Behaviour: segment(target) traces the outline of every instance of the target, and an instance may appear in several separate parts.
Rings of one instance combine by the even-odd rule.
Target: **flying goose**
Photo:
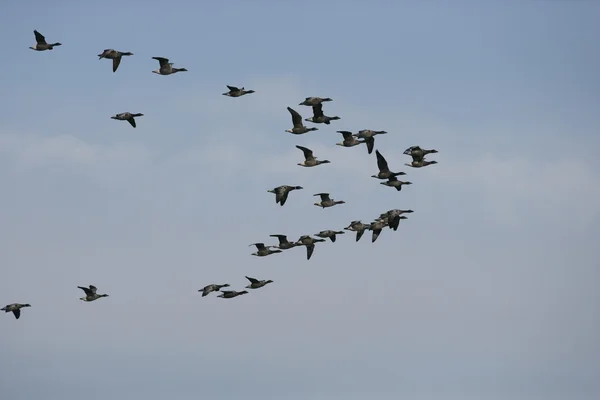
[[[270,280],[260,280],[246,276],[246,277],[250,282],[250,284],[245,288],[256,289],[260,288],[262,287],[269,283],[271,283],[274,281]]]
[[[306,121],[316,123],[323,123],[329,125],[331,120],[338,120],[341,118],[337,116],[332,117],[326,116],[325,116],[322,109],[322,104],[320,104],[312,106],[313,112],[313,117],[311,117],[304,120]]]
[[[89,302],[96,300],[103,297],[107,297],[110,295],[106,294],[97,294],[97,288],[93,285],[89,285],[89,288],[80,286],[77,287],[81,289],[85,292],[86,296],[79,299],[84,301]]]
[[[151,72],[156,73],[162,75],[168,75],[180,72],[189,71],[185,68],[176,68],[172,67],[173,63],[169,63],[169,59],[168,58],[160,57],[152,57],[152,59],[158,60],[160,65],[159,69],[158,69]]]
[[[412,156],[413,162],[418,162],[423,161],[425,155],[434,153],[438,153],[438,151],[434,149],[429,150],[423,149],[418,146],[411,146],[403,152],[403,154]]]
[[[320,202],[314,203],[315,206],[319,206],[323,208],[331,207],[340,204],[345,204],[345,201],[336,201],[331,199],[329,195],[329,193],[318,193],[313,195],[314,196],[320,196],[321,200]]]
[[[332,241],[330,242],[335,242],[336,240],[336,235],[343,234],[346,232],[340,231],[329,230],[325,230],[313,235],[322,238],[328,238]]]
[[[388,222],[388,226],[395,231],[397,230],[399,225],[400,219],[407,219],[407,217],[401,214],[408,213],[413,213],[413,210],[407,210],[393,209],[379,215],[382,219],[386,218]]]
[[[274,246],[265,246],[264,243],[255,243],[248,246],[256,246],[257,250],[257,252],[250,254],[252,255],[262,257],[270,255],[276,253],[281,253],[282,251],[278,249],[276,250],[270,250],[272,249],[270,248]]]
[[[391,176],[393,177],[388,178],[388,180],[384,182],[380,182],[380,184],[385,185],[389,187],[395,187],[397,191],[401,191],[402,187],[402,185],[411,185],[412,183],[408,181],[402,181],[398,180],[395,176]]]
[[[302,146],[296,145],[296,149],[297,148],[302,151],[304,155],[305,161],[302,161],[304,162],[296,164],[298,165],[306,167],[313,167],[321,164],[330,163],[330,161],[328,160],[316,160],[316,156],[314,158],[313,151],[307,148]]]
[[[372,231],[372,244],[376,241],[378,237],[381,233],[384,226],[388,224],[386,220],[384,225],[384,220],[380,219],[377,219],[369,225],[368,229]]]
[[[355,136],[353,136],[352,132],[348,131],[337,131],[337,133],[342,133],[344,140],[341,142],[335,144],[337,145],[345,147],[351,147],[367,142],[364,140],[357,140]]]
[[[230,92],[223,93],[223,95],[231,97],[240,97],[247,94],[255,93],[255,91],[253,90],[245,90],[244,86],[243,88],[238,88],[234,86],[226,85],[228,87],[229,91]]]
[[[48,44],[46,41],[44,36],[36,30],[34,30],[34,32],[35,38],[37,43],[33,46],[29,47],[29,48],[37,51],[52,50],[53,50],[53,47],[57,46],[61,46],[62,44],[58,42],[52,44]]]
[[[296,111],[289,107],[286,108],[290,113],[292,117],[293,127],[294,128],[285,130],[287,132],[294,134],[302,134],[306,133],[310,131],[315,131],[319,129],[314,127],[308,128],[303,125],[301,115]]]
[[[240,295],[247,294],[248,292],[244,290],[239,292],[230,290],[221,290],[221,292],[222,294],[217,296],[217,297],[222,298],[232,298]]]
[[[329,102],[333,100],[330,98],[310,97],[306,97],[304,101],[300,103],[299,104],[299,105],[312,106],[318,105],[324,102]]]
[[[133,114],[129,112],[123,112],[125,113],[120,113],[113,116],[110,118],[112,119],[124,121],[128,121],[131,125],[132,127],[136,128],[136,122],[134,118],[135,117],[140,117],[145,115],[141,113],[137,113]]]
[[[388,167],[388,164],[385,158],[381,154],[378,150],[376,150],[377,164],[380,172],[376,175],[372,175],[372,177],[380,179],[387,179],[391,177],[395,177],[401,175],[407,175],[403,172],[391,172]]]
[[[120,64],[122,56],[130,56],[134,54],[130,52],[122,52],[112,49],[105,49],[102,53],[98,55],[100,59],[104,58],[113,60],[113,72],[116,72]]]
[[[364,233],[366,229],[368,229],[370,225],[363,224],[360,220],[356,220],[351,222],[348,227],[344,228],[344,230],[347,230],[356,232],[356,243],[360,240]]]
[[[197,291],[202,292],[202,297],[206,296],[212,292],[220,291],[221,288],[231,286],[228,284],[221,284],[223,285],[215,284],[211,284],[206,286],[202,289],[201,289]]]
[[[365,130],[360,130],[357,134],[353,134],[360,139],[364,139],[368,149],[368,154],[371,154],[374,148],[374,145],[375,141],[374,136],[378,135],[379,134],[385,134],[388,132],[384,131]]]
[[[437,161],[430,161],[422,160],[420,161],[413,161],[410,163],[406,163],[403,165],[409,166],[415,168],[419,168],[429,166],[427,165],[437,164]]]
[[[31,307],[31,304],[26,304],[15,303],[7,305],[6,306],[1,309],[0,308],[1,311],[5,311],[6,313],[11,312],[13,313],[16,319],[19,319],[21,313],[20,309],[26,307]]]
[[[283,185],[277,187],[273,189],[268,190],[267,192],[276,194],[275,195],[276,203],[278,203],[282,206],[284,205],[288,197],[289,192],[293,191],[294,190],[299,190],[304,188],[300,186],[293,186]]]
[[[306,246],[307,252],[307,260],[311,260],[310,259],[314,251],[315,245],[315,243],[320,242],[325,242],[325,239],[315,239],[311,237],[308,235],[304,235],[300,237],[296,243],[298,245],[302,245]]]
[[[277,234],[273,234],[269,236],[272,237],[277,237],[280,243],[276,246],[272,246],[275,248],[283,250],[290,249],[296,246],[296,243],[290,242],[288,240],[286,235]]]

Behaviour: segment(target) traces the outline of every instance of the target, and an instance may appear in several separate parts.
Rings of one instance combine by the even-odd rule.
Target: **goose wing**
[[[324,116],[322,108],[323,106],[322,104],[312,105],[313,115],[313,116],[315,119],[320,118]]]
[[[352,132],[348,131],[337,131],[337,132],[342,134],[344,139],[344,140],[348,140],[352,135]]]
[[[293,109],[289,107],[287,107],[287,109],[290,113],[292,117],[293,125],[296,127],[301,127],[302,125],[302,118],[300,114],[296,111]]]
[[[310,160],[314,159],[313,153],[312,150],[302,146],[296,145],[296,149],[297,148],[304,152],[304,156],[306,160]]]
[[[265,247],[264,243],[255,243],[248,246],[254,246],[252,245],[256,246],[256,247],[259,251],[265,249]]]
[[[36,41],[39,44],[47,44],[45,38],[41,33],[36,30],[34,30],[34,33]]]
[[[307,260],[311,260],[310,259],[314,251],[315,245],[313,244],[308,244],[307,246],[306,244],[307,254]]]
[[[119,66],[121,61],[121,57],[119,56],[114,58],[113,59],[113,73],[114,71],[115,73]]]
[[[364,139],[368,149],[368,154],[371,154],[374,148],[375,139],[372,137],[367,137]]]
[[[254,278],[253,278],[246,276],[246,277],[250,282],[251,283],[256,284],[254,283],[259,283],[260,281]]]
[[[168,58],[160,57],[152,57],[152,59],[159,61],[160,67],[162,67],[169,64],[169,60]]]
[[[318,193],[313,196],[320,196],[322,202],[323,201],[330,201],[329,193]]]
[[[377,162],[378,167],[381,172],[389,172],[389,170],[388,165],[386,160],[381,154],[378,150],[376,150]]]
[[[239,88],[238,88],[234,86],[226,85],[228,89],[232,92],[236,92],[239,91]]]

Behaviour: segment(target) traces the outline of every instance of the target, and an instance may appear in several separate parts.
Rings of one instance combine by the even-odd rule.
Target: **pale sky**
[[[2,1],[0,23],[4,61],[0,78],[0,211],[0,304],[30,303],[17,321],[11,314],[0,314],[0,399],[12,400],[126,399],[131,400],[243,399],[594,400],[600,398],[600,249],[600,150],[599,3],[592,1],[300,1],[107,1],[95,2]],[[414,209],[396,232],[385,230],[374,244],[368,231],[358,244],[352,232],[318,245],[309,262],[302,247],[264,258],[251,257],[253,242],[278,243],[270,234],[287,234],[291,240],[326,229],[341,230],[353,220],[368,222],[392,207]],[[386,130],[374,143],[393,169],[405,171],[412,184],[400,192],[379,184],[375,154],[367,154],[365,147],[341,148],[339,130]],[[323,111],[340,119],[302,136],[290,135],[289,105],[308,119],[312,108],[298,105],[306,96],[332,97]],[[235,291],[249,284],[244,275],[275,282],[232,300],[202,295],[197,290],[210,283],[229,283]],[[401,153],[411,145],[438,149],[438,164],[418,170],[403,166],[411,158]],[[294,145],[304,145],[332,163],[314,168],[299,167],[303,155]],[[281,208],[267,190],[283,184],[303,186]],[[189,72],[159,77],[154,56],[166,57]],[[96,56],[108,48],[132,52],[113,74],[110,61]],[[51,51],[33,52],[34,28],[61,46]],[[92,284],[111,296],[86,304],[78,287]],[[323,210],[313,205],[321,191],[347,203]],[[135,128],[110,116],[126,111],[143,113]],[[240,99],[222,96],[228,84],[257,91]]]

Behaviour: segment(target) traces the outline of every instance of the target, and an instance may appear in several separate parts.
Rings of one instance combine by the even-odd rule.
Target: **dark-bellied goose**
[[[299,105],[312,106],[318,105],[324,103],[322,102],[327,102],[334,101],[330,98],[311,97],[307,97],[303,102],[299,103]]]
[[[388,164],[385,158],[381,154],[378,150],[376,150],[377,164],[380,172],[376,175],[372,175],[372,177],[380,179],[387,179],[391,177],[394,177],[407,174],[403,172],[391,172],[388,167]]]
[[[313,151],[307,148],[302,146],[296,145],[296,149],[297,148],[302,151],[304,155],[305,161],[302,161],[304,162],[296,164],[298,165],[306,167],[313,167],[321,164],[330,163],[330,161],[328,160],[317,160],[315,156],[314,158]]]
[[[273,247],[278,249],[285,250],[290,249],[296,246],[296,243],[290,242],[288,240],[286,235],[278,234],[273,234],[269,236],[278,238],[279,242],[278,246],[273,246]]]
[[[368,229],[372,231],[372,243],[374,243],[382,232],[383,227],[387,225],[387,221],[381,219],[377,219],[370,224]]]
[[[110,118],[112,119],[124,121],[128,121],[131,125],[132,127],[136,128],[136,122],[134,118],[135,117],[140,117],[145,115],[141,113],[137,113],[133,114],[129,112],[123,112],[125,113],[120,113],[113,116]]]
[[[120,64],[122,56],[131,56],[134,54],[130,52],[122,52],[112,49],[105,49],[102,53],[98,55],[100,59],[104,58],[108,59],[112,59],[113,63],[113,72],[116,72]]]
[[[320,242],[325,242],[325,239],[315,239],[311,237],[308,235],[302,235],[298,240],[296,243],[298,246],[302,245],[306,246],[307,252],[307,260],[311,260],[310,259],[314,251],[315,245],[315,243]]]
[[[31,304],[26,304],[15,303],[7,305],[1,309],[0,310],[9,313],[7,312],[12,312],[17,320],[18,318],[19,320],[21,312],[20,309],[26,307],[31,307]]]
[[[253,289],[257,289],[262,287],[269,283],[273,283],[273,281],[271,280],[260,280],[246,276],[246,277],[250,282],[250,284],[245,288]]]
[[[319,129],[315,127],[308,128],[303,125],[301,115],[296,111],[289,107],[286,108],[292,116],[293,128],[284,131],[294,134],[302,134],[306,133],[310,131],[315,131]]]
[[[387,219],[388,226],[395,231],[397,230],[399,225],[400,219],[407,219],[407,217],[401,214],[408,213],[413,213],[413,210],[407,210],[393,209],[379,215],[381,219]]]
[[[162,75],[168,75],[173,74],[178,72],[182,72],[189,71],[185,68],[175,68],[173,67],[173,63],[169,63],[169,59],[168,58],[160,57],[152,57],[152,59],[159,61],[159,65],[160,65],[159,69],[153,71],[151,72],[156,73]]]
[[[272,246],[265,246],[264,243],[255,243],[248,246],[256,246],[257,250],[257,252],[250,254],[252,255],[262,257],[270,255],[276,253],[281,253],[282,251],[278,249],[276,250],[271,250],[271,247],[274,247]]]
[[[276,203],[280,204],[282,206],[284,205],[288,197],[289,192],[293,191],[294,190],[299,190],[304,188],[300,186],[295,186],[283,185],[277,187],[273,189],[268,190],[267,192],[276,194],[275,195]]]
[[[229,90],[230,91],[222,94],[229,97],[240,97],[244,95],[249,94],[255,93],[255,91],[253,90],[245,90],[244,86],[243,88],[238,88],[234,86],[226,85]]]
[[[356,232],[356,243],[360,240],[364,233],[366,229],[368,229],[370,225],[363,224],[360,220],[356,220],[358,221],[352,221],[349,225],[348,227],[344,228],[344,230],[347,230]]]
[[[321,200],[322,201],[313,204],[316,206],[320,206],[318,207],[326,208],[334,206],[340,204],[345,204],[345,201],[336,201],[331,199],[329,195],[329,193],[319,193],[312,195],[315,196],[320,196]]]
[[[228,284],[221,284],[223,285],[215,284],[211,284],[206,286],[202,289],[201,289],[197,291],[202,292],[202,297],[206,296],[212,292],[220,291],[221,289],[222,288],[231,286]]]
[[[387,134],[387,132],[385,131],[363,130],[361,130],[357,133],[353,135],[360,139],[364,139],[368,149],[368,154],[371,154],[374,148],[374,145],[375,141],[374,136],[381,134]]]
[[[365,143],[365,140],[359,140],[349,131],[337,131],[337,133],[342,133],[344,140],[341,142],[335,144],[341,146],[346,147],[352,147],[360,144]]]
[[[418,162],[423,161],[425,155],[429,154],[438,153],[438,151],[434,149],[429,150],[423,149],[418,146],[411,146],[403,152],[403,154],[412,156],[413,162],[415,161]]]
[[[52,44],[48,44],[46,41],[44,36],[36,30],[34,30],[34,33],[37,44],[28,48],[38,51],[53,50],[53,48],[57,46],[61,46],[62,44],[58,42]]]
[[[397,191],[401,191],[402,187],[402,185],[411,185],[412,183],[408,181],[402,181],[398,180],[395,176],[391,176],[393,177],[388,178],[388,180],[384,182],[380,182],[380,184],[385,185],[389,187],[395,187]]]
[[[420,161],[413,161],[410,163],[405,163],[406,166],[409,166],[415,168],[419,168],[429,166],[427,165],[437,164],[437,161],[430,161],[422,160]]]
[[[247,294],[248,292],[244,290],[239,292],[230,290],[221,290],[221,294],[216,297],[222,298],[226,298],[227,299],[236,297],[240,295]]]
[[[330,242],[335,242],[336,240],[336,235],[343,234],[346,232],[340,231],[329,230],[325,230],[313,235],[322,238],[328,238],[332,241]]]
[[[93,285],[89,285],[89,289],[88,287],[77,286],[85,292],[86,296],[79,299],[84,301],[89,302],[96,300],[103,297],[107,297],[110,295],[106,294],[97,294],[97,288]]]
[[[336,116],[331,117],[324,115],[322,108],[322,104],[320,104],[312,106],[313,112],[313,116],[309,118],[305,119],[305,121],[316,123],[323,123],[329,125],[331,121],[340,119],[340,117]]]

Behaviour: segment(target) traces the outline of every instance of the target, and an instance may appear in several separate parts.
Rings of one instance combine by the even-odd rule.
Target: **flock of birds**
[[[383,229],[387,227],[396,231],[401,220],[408,218],[403,214],[413,213],[413,210],[391,209],[379,215],[374,221],[366,224],[357,219],[341,230],[325,230],[313,235],[303,235],[296,241],[289,241],[286,235],[274,234],[269,236],[278,239],[278,244],[268,246],[261,242],[250,244],[258,250],[251,255],[263,257],[301,246],[305,246],[307,261],[312,257],[316,243],[325,242],[328,237],[332,243],[336,241],[337,235],[345,234],[344,230],[356,232],[355,241],[359,241],[367,229],[372,232],[372,242],[376,241]],[[351,147],[366,144],[368,154],[372,154],[375,144],[375,135],[386,135],[387,131],[361,130],[356,133],[340,130],[344,140],[335,144],[345,147]],[[379,172],[371,177],[384,180],[381,184],[401,191],[403,185],[411,185],[411,182],[398,180],[398,176],[406,175],[406,172],[393,172],[389,169],[387,161],[381,153],[375,149],[377,164]],[[316,124],[330,125],[332,121],[341,120],[338,116],[329,117],[323,113],[323,103],[334,101],[330,98],[308,97],[298,105],[312,107],[313,116],[304,120]],[[412,162],[404,165],[415,168],[421,168],[438,162],[425,160],[426,155],[439,152],[434,149],[427,150],[417,146],[411,146],[402,153],[412,158]],[[199,290],[203,297],[213,292],[220,292],[219,298],[234,298],[249,291],[222,290],[231,285],[226,284],[210,284]],[[298,136],[319,129],[315,127],[306,127],[300,114],[294,109],[287,107],[292,119],[293,127],[284,131]],[[267,191],[274,194],[276,203],[283,207],[291,191],[304,189],[302,186],[281,185]],[[185,68],[175,68],[168,58],[160,57],[151,57],[159,62],[159,68],[151,72],[162,75],[169,75],[188,70]],[[304,167],[314,167],[331,162],[328,160],[318,160],[311,149],[299,145],[295,146],[303,152],[304,161],[297,164]],[[133,56],[132,52],[123,52],[112,49],[105,49],[98,57],[112,60],[112,71],[116,72],[123,56]],[[61,42],[48,43],[42,34],[34,30],[36,44],[29,48],[38,51],[52,50],[56,47],[61,46]],[[332,199],[329,193],[315,193],[321,200],[313,204],[324,209],[345,203],[345,201]],[[79,300],[90,302],[110,295],[97,293],[97,288],[93,285],[86,286],[78,286],[86,295]],[[116,114],[110,118],[127,122],[136,129],[136,118],[144,115],[141,113],[132,113],[128,111]],[[254,93],[256,91],[227,85],[229,91],[222,94],[229,97],[240,97]],[[31,307],[30,304],[13,303],[5,306],[0,310],[13,313],[15,318],[19,320],[22,308]],[[249,282],[246,289],[259,289],[274,281],[271,280],[261,280],[246,276]]]

